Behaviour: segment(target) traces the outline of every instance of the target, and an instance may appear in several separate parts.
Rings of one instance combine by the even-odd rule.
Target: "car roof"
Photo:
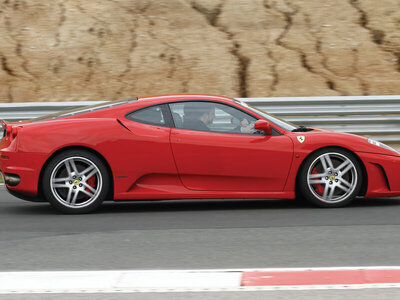
[[[228,101],[233,101],[233,99],[227,97],[215,95],[201,94],[169,94],[167,95],[154,95],[152,96],[138,97],[139,102],[140,101],[149,101],[166,102],[175,101],[194,100],[198,100],[213,101],[217,100]]]

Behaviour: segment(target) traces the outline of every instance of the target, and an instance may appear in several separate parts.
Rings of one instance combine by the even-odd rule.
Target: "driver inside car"
[[[243,133],[255,133],[254,122],[250,122],[246,119],[243,119],[240,123],[240,131]]]
[[[208,125],[212,124],[215,118],[215,105],[211,103],[205,103],[189,102],[184,104],[183,128],[187,129],[203,131],[210,131]]]
[[[183,111],[184,112],[183,119],[183,128],[193,130],[202,131],[225,132],[238,133],[253,134],[257,132],[254,128],[254,122],[249,121],[246,117],[241,120],[232,116],[231,120],[231,124],[237,126],[229,130],[219,130],[216,128],[211,127],[215,119],[215,112],[216,108],[214,103],[204,102],[201,103],[197,102],[188,102],[184,104]],[[225,112],[229,114],[229,112]]]
[[[231,123],[237,126],[232,130],[235,132],[245,133],[252,134],[256,133],[257,130],[254,129],[254,122],[252,122],[245,118],[240,121],[239,120],[239,119],[231,117]]]

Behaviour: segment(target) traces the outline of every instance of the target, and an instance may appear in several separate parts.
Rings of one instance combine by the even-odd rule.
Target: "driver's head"
[[[184,106],[184,114],[185,118],[195,120],[200,120],[205,124],[207,125],[212,124],[215,117],[215,106],[213,103],[205,102],[187,102]]]

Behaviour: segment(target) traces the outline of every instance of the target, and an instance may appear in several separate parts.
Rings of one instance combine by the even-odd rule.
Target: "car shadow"
[[[247,210],[270,209],[279,209],[290,208],[294,209],[309,208],[310,205],[301,201],[294,201],[289,199],[277,200],[251,199],[229,199],[225,200],[217,199],[212,200],[208,199],[206,200],[176,200],[156,201],[152,200],[148,202],[141,201],[129,202],[123,202],[105,203],[98,209],[98,213],[136,212],[146,212],[155,211],[159,212],[168,211],[213,211],[236,210]]]
[[[95,213],[113,213],[136,212],[147,212],[154,211],[158,212],[175,211],[212,211],[235,210],[257,210],[261,209],[276,210],[307,209],[326,209],[317,207],[307,201],[296,199],[281,199],[277,200],[267,199],[235,199],[219,200],[221,199],[211,200],[177,200],[157,201],[151,200],[147,202],[143,201],[105,202]],[[347,207],[366,207],[389,206],[400,206],[400,198],[370,199],[365,199],[361,198],[356,200]],[[336,209],[347,209],[345,207]]]
[[[107,201],[92,214],[135,213],[160,212],[208,211],[256,210],[264,209],[271,210],[309,210],[326,209],[317,207],[303,200],[283,199],[276,200],[266,199],[228,199],[200,200],[154,200],[132,201],[123,201],[119,202]],[[7,213],[38,215],[62,215],[62,213],[57,211],[47,203],[24,203],[19,205],[3,207],[3,213]],[[373,207],[396,206],[400,206],[400,197],[395,198],[369,199],[357,198],[349,206],[335,209],[362,208]]]
[[[400,197],[393,197],[389,198],[357,198],[347,207],[368,207],[387,206],[396,206],[400,205]]]

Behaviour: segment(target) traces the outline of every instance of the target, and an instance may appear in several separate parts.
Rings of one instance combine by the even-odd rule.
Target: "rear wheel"
[[[44,171],[43,184],[43,191],[46,198],[55,208],[65,213],[78,214],[91,212],[101,205],[107,196],[110,182],[107,169],[103,162],[95,155],[89,152],[80,150],[69,150],[61,153],[52,159]]]
[[[333,149],[324,149],[316,152],[306,159],[300,172],[298,187],[304,198],[321,207],[340,207],[349,204],[359,193],[362,182],[362,173],[360,164],[353,154],[345,150],[332,148]]]

